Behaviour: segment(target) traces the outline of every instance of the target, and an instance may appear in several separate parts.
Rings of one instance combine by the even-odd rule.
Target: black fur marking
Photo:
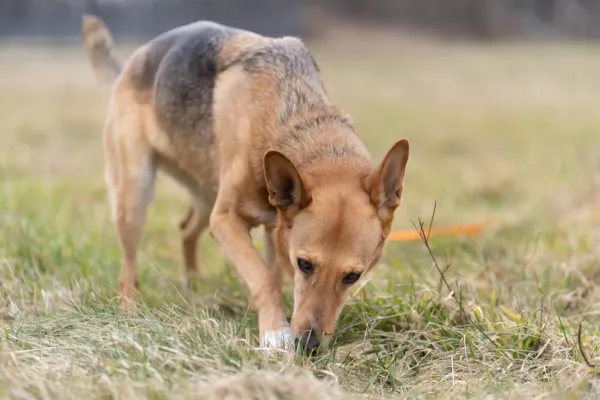
[[[172,44],[162,59],[156,73],[154,92],[154,100],[158,120],[167,132],[179,131],[184,132],[193,132],[204,135],[211,136],[213,91],[217,74],[217,61],[218,55],[226,41],[237,30],[209,22],[199,22],[176,30],[165,35],[163,41],[173,40]],[[162,47],[157,42],[156,51]]]
[[[172,36],[167,36],[165,37],[161,37],[151,42],[148,48],[144,54],[143,62],[135,63],[132,68],[131,77],[135,86],[140,89],[151,89],[154,85],[157,71],[166,53],[171,47],[175,38]]]

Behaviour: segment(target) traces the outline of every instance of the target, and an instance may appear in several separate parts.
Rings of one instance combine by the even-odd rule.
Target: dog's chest
[[[276,212],[275,208],[271,206],[268,200],[259,198],[247,198],[242,200],[239,208],[239,212],[250,225],[254,227],[261,225],[269,225],[274,223],[276,219]]]

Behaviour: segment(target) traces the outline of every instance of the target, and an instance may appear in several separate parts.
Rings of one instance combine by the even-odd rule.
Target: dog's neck
[[[274,149],[280,151],[290,159],[302,174],[316,174],[327,173],[333,175],[344,171],[349,172],[357,167],[371,170],[371,158],[366,148],[356,133],[350,120],[334,106],[326,107],[305,107],[285,121],[278,128],[277,139],[273,145]],[[323,163],[328,164],[328,168],[321,171]]]

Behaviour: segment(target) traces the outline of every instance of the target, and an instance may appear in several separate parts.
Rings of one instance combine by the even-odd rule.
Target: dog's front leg
[[[258,314],[261,345],[266,347],[285,348],[291,345],[291,337],[283,303],[280,285],[275,275],[270,271],[252,242],[249,231],[250,227],[244,220],[235,213],[220,205],[218,199],[210,219],[210,229],[213,236],[218,243],[222,252],[229,262],[234,265],[239,275],[249,289],[252,298],[252,302]]]

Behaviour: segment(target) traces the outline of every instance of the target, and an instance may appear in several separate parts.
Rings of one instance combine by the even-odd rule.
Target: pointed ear
[[[286,213],[290,212],[294,213],[299,211],[310,203],[310,196],[295,166],[288,158],[278,151],[270,150],[265,154],[263,162],[266,182],[269,195],[269,202],[275,207]]]
[[[379,210],[393,213],[400,203],[402,192],[404,176],[409,156],[409,142],[405,139],[401,139],[393,145],[375,171],[367,178],[366,187],[370,195],[372,203]]]

